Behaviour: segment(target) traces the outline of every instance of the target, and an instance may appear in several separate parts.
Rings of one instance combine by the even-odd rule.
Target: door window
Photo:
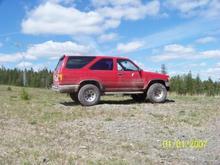
[[[119,58],[118,63],[117,67],[118,65],[118,70],[131,71],[137,71],[140,69],[137,67],[131,62],[128,60],[120,59]]]

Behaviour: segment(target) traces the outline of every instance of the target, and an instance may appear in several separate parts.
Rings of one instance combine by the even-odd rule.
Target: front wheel
[[[151,102],[156,103],[162,103],[166,101],[167,95],[167,91],[166,87],[162,84],[158,83],[153,83],[155,84],[152,84],[149,88],[147,92],[147,97]]]
[[[100,91],[98,87],[92,84],[88,84],[83,86],[82,86],[79,91],[78,94],[78,99],[80,103],[81,104],[85,106],[90,106],[94,105],[98,103],[100,99]]]

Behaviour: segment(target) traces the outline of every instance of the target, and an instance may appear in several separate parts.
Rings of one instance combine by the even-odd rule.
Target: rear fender
[[[97,80],[93,79],[87,79],[89,80],[84,80],[79,83],[80,85],[80,89],[83,85],[88,84],[93,84],[96,85],[102,92],[104,89],[104,88],[101,83]]]

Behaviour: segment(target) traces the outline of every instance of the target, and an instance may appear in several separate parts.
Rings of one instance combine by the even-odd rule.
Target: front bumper
[[[166,81],[165,84],[166,89],[169,91],[170,87],[170,85],[169,81]]]
[[[169,87],[170,85],[169,81],[166,81],[165,84],[166,87]]]
[[[79,88],[79,85],[52,85],[52,90],[57,92],[64,93],[70,93],[77,92]]]

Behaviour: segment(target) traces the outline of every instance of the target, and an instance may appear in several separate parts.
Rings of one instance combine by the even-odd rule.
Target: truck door
[[[141,72],[140,69],[129,60],[125,59],[117,59],[117,77],[118,87],[122,90],[130,91],[134,91],[143,89],[144,85],[144,82],[141,76]]]

